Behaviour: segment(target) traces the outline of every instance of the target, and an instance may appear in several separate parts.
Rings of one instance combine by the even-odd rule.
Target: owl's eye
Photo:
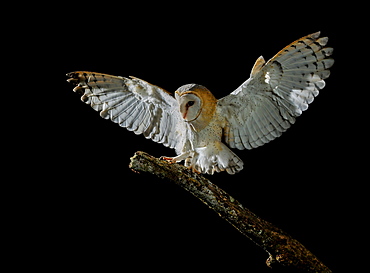
[[[190,106],[194,105],[195,101],[188,101],[186,105],[188,107],[192,107]]]

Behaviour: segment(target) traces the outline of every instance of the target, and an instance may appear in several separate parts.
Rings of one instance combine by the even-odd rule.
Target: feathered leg
[[[189,157],[192,153],[193,152],[189,151],[187,152],[186,152],[182,154],[175,157],[171,157],[161,156],[160,159],[163,160],[169,161],[171,163],[177,163],[182,161],[183,160],[184,160]]]

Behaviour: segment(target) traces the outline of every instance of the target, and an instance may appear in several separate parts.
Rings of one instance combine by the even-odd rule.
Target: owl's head
[[[208,124],[212,117],[215,111],[216,107],[217,100],[209,90],[205,87],[201,85],[195,84],[189,84],[182,86],[175,92],[175,96],[179,104],[179,110],[184,120],[185,121],[193,124],[198,130],[203,128]]]

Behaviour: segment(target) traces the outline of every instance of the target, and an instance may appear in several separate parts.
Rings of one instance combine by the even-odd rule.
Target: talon
[[[171,164],[175,163],[174,159],[170,157],[161,156],[160,159],[161,160],[167,161],[167,162]]]
[[[201,174],[201,172],[195,169],[193,169],[193,172],[197,174]]]
[[[201,172],[197,170],[194,166],[187,166],[188,169],[195,173],[200,174],[201,174]]]

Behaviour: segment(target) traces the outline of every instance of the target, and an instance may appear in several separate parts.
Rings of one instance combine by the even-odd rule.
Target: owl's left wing
[[[171,148],[179,149],[180,142],[184,139],[181,135],[183,132],[182,128],[178,128],[181,124],[181,117],[179,113],[176,99],[164,90],[143,80],[134,77],[128,78],[92,72],[80,71],[66,74],[69,78],[68,81],[76,85],[74,91],[83,93],[81,100],[87,104],[90,104],[93,109],[100,112],[100,116],[106,119],[109,119],[123,127],[137,134],[142,134],[147,138]]]
[[[329,38],[324,37],[319,39],[320,31],[297,40],[280,51],[266,63],[262,56],[258,58],[253,68],[249,79],[229,95],[219,100],[217,109],[219,114],[224,120],[224,131],[223,136],[225,141],[231,148],[250,149],[258,147],[278,137],[290,127],[314,99],[325,85],[324,79],[328,78],[330,73],[329,69],[334,63],[333,59],[329,58],[334,49],[325,46]]]

